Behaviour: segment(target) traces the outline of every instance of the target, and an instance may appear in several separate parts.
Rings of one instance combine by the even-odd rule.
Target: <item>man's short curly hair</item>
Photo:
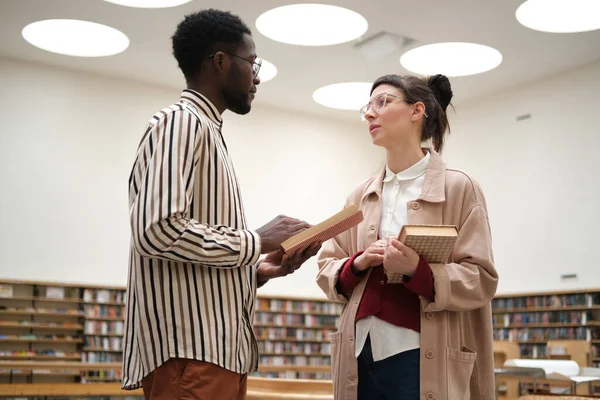
[[[179,66],[186,78],[190,78],[201,69],[202,62],[208,58],[214,52],[220,50],[234,51],[242,40],[245,33],[251,35],[250,29],[239,17],[228,12],[213,9],[209,9],[187,15],[177,27],[172,39],[173,54],[177,61]],[[228,49],[215,49],[216,45],[221,43],[229,47]]]

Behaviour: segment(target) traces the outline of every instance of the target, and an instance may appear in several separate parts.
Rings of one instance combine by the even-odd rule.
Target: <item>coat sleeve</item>
[[[317,262],[319,269],[316,281],[319,286],[330,300],[346,303],[348,299],[344,294],[339,291],[338,281],[342,270],[347,261],[351,258],[352,252],[350,248],[351,238],[352,232],[356,233],[356,227],[344,232],[330,240],[325,242],[318,256]],[[348,206],[351,202],[349,198],[344,206]]]
[[[479,199],[468,211],[460,229],[460,233],[454,248],[453,257],[456,262],[448,264],[431,264],[431,270],[433,274],[435,295],[433,300],[426,303],[425,311],[468,311],[480,308],[490,303],[496,292],[498,281],[498,275],[494,265],[491,234],[485,202],[480,188],[475,184],[475,198]]]

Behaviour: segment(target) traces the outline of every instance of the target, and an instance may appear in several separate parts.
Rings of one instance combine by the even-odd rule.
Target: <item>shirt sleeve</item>
[[[233,268],[256,263],[261,253],[261,244],[259,235],[253,231],[237,229],[226,226],[210,226],[190,218],[190,211],[193,195],[194,179],[198,166],[195,149],[202,148],[201,144],[208,132],[208,128],[182,106],[158,118],[149,125],[141,144],[130,180],[130,220],[134,247],[140,255],[174,261],[194,263],[212,267]]]

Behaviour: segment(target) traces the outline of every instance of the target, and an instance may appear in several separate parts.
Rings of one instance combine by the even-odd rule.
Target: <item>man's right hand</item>
[[[262,227],[256,230],[261,239],[262,247],[261,253],[264,254],[279,250],[281,243],[293,236],[311,227],[311,225],[303,221],[289,217],[280,215]]]

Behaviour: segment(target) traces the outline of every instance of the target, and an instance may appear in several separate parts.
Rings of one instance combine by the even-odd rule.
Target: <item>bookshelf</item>
[[[259,350],[259,371],[254,375],[269,378],[304,379],[331,379],[331,350],[329,340],[329,334],[336,331],[343,305],[338,303],[323,299],[282,296],[259,296],[257,301],[254,328]]]
[[[125,287],[99,287],[66,283],[7,280],[0,280],[0,361],[4,364],[0,369],[0,383],[57,383],[120,382],[120,370],[111,369],[105,370],[70,370],[67,366],[68,362],[100,363],[121,362],[121,354],[125,291]],[[23,369],[6,367],[21,362],[31,362],[36,368]]]
[[[0,280],[0,363],[34,362],[38,369],[10,369],[0,366],[0,383],[44,383],[57,381],[62,383],[117,382],[121,379],[121,369],[109,367],[121,364],[122,357],[125,287],[103,287],[51,282]],[[256,305],[254,328],[259,350],[259,371],[253,374],[258,377],[297,379],[331,379],[331,369],[329,334],[336,331],[343,304],[319,298],[307,298],[284,296],[259,296]],[[107,364],[106,370],[85,369],[79,372],[67,369],[65,363],[76,361],[98,365]]]
[[[520,358],[555,359],[566,358],[576,360],[581,367],[593,366],[600,367],[600,288],[583,290],[563,291],[539,293],[524,293],[496,296],[492,302],[494,331],[494,340],[498,342],[509,342],[519,345]]]

